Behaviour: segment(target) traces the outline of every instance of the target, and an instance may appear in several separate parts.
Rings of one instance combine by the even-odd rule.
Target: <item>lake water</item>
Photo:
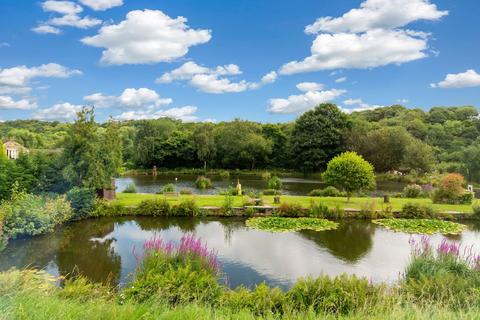
[[[409,234],[392,232],[366,221],[342,221],[338,230],[318,232],[308,231],[285,233],[272,233],[251,229],[245,226],[245,220],[240,218],[204,218],[200,219],[183,218],[123,217],[80,221],[61,228],[51,234],[26,239],[12,240],[0,255],[0,270],[7,270],[12,267],[22,268],[29,267],[43,268],[53,275],[67,276],[73,272],[78,272],[97,282],[110,281],[121,286],[129,282],[137,264],[133,251],[141,255],[143,242],[156,235],[165,240],[178,241],[185,233],[193,233],[207,243],[209,247],[217,251],[222,271],[230,286],[235,287],[241,284],[251,287],[262,282],[287,288],[298,278],[310,275],[315,276],[326,274],[334,276],[344,273],[365,277],[374,282],[391,282],[397,280],[410,258]],[[467,245],[473,245],[480,251],[480,224],[468,223],[468,229],[460,236],[447,236],[449,240]],[[438,243],[445,237],[441,235],[432,235],[432,242]]]
[[[218,176],[210,176],[214,187],[213,189],[201,190],[196,189],[194,184],[198,175],[178,174],[180,175],[168,174],[160,174],[156,177],[143,175],[139,176],[121,177],[116,179],[117,192],[122,192],[130,184],[135,184],[137,193],[155,193],[161,190],[164,185],[171,183],[176,184],[178,192],[182,189],[189,189],[195,194],[217,194],[222,190],[236,186],[238,179],[244,191],[253,190],[251,191],[260,192],[267,188],[267,182],[257,175],[232,175],[227,179],[223,179]],[[326,187],[321,183],[319,179],[296,177],[282,177],[283,186],[282,190],[283,194],[290,195],[306,195],[312,190]],[[372,195],[377,195],[382,196],[387,192],[401,192],[406,184],[395,182],[383,181],[377,183],[377,189],[371,192]]]

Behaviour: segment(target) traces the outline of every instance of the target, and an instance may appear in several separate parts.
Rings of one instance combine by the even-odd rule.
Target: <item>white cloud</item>
[[[61,32],[62,31],[58,28],[48,25],[40,25],[36,27],[31,29],[34,32],[40,34],[60,34]]]
[[[430,87],[437,88],[456,88],[475,87],[480,86],[480,75],[474,69],[470,69],[465,72],[456,74],[447,74],[444,80],[437,83],[432,83]]]
[[[30,87],[26,87],[8,86],[0,86],[0,96],[1,94],[5,94],[22,95],[31,92],[32,88]]]
[[[0,95],[0,109],[11,109],[24,110],[35,109],[37,106],[36,102],[28,100],[29,99],[14,100],[12,97],[8,96],[4,96]]]
[[[0,69],[0,85],[13,86],[25,86],[31,79],[40,77],[57,78],[67,78],[71,76],[81,74],[81,71],[77,70],[70,69],[61,65],[54,63],[49,63],[36,67],[18,66],[10,68]]]
[[[266,84],[275,82],[277,78],[277,73],[274,71],[265,74],[259,82],[248,82],[244,80],[237,82],[233,81],[226,76],[238,75],[242,73],[238,65],[232,64],[210,68],[199,65],[192,61],[188,61],[178,68],[164,74],[155,81],[158,83],[169,83],[178,80],[188,81],[193,86],[204,92],[218,94],[225,93],[240,92],[257,89]]]
[[[120,96],[107,96],[101,93],[95,93],[84,97],[84,100],[92,104],[96,107],[103,108],[111,107],[128,108],[136,108],[149,107],[153,108],[172,103],[172,98],[161,98],[159,94],[155,91],[147,88],[126,88]]]
[[[404,30],[387,30],[377,29],[360,34],[341,33],[335,34],[321,34],[317,36],[312,45],[311,50],[312,55],[306,58],[302,61],[293,61],[286,64],[281,67],[280,73],[285,74],[290,74],[323,70],[345,68],[370,68],[387,65],[392,63],[399,64],[423,58],[428,55],[424,52],[428,47],[425,39],[408,35]]]
[[[72,15],[68,14],[70,15],[65,15],[60,17],[56,17],[51,19],[47,21],[46,25],[61,26],[66,26],[84,29],[90,28],[98,25],[102,23],[102,21],[98,19],[89,17],[81,17],[77,15],[73,14]]]
[[[131,111],[125,112],[114,118],[121,120],[141,120],[162,118],[166,117],[181,120],[187,122],[197,121],[199,119],[194,115],[198,108],[194,106],[183,106],[185,107],[166,109],[168,110],[147,110]]]
[[[83,106],[79,105],[75,105],[68,103],[60,103],[53,106],[49,108],[44,109],[40,109],[32,114],[32,118],[39,120],[50,120],[67,121],[71,121],[75,118],[77,113],[82,110]]]
[[[448,11],[439,11],[436,5],[429,2],[429,0],[367,0],[361,3],[360,8],[356,8],[349,11],[342,16],[337,18],[327,17],[322,17],[316,20],[314,24],[308,25],[305,29],[306,33],[314,34],[320,32],[329,32],[333,33],[346,32],[350,32],[357,33],[379,28],[384,29],[393,29],[405,26],[410,23],[419,20],[437,20],[448,14]]]
[[[107,49],[102,52],[101,62],[108,64],[116,65],[129,64],[141,64],[173,61],[187,54],[191,46],[202,44],[208,42],[211,38],[211,31],[203,29],[192,29],[186,24],[187,19],[183,17],[178,17],[173,19],[159,10],[136,10],[128,13],[125,20],[117,24],[103,26],[96,35],[84,38],[81,40],[84,44]]]
[[[123,0],[79,0],[82,4],[96,11],[102,11],[115,7],[124,5],[123,4]]]
[[[334,81],[337,83],[342,83],[346,81],[347,79],[347,77],[341,77],[337,79]]]
[[[73,2],[69,1],[57,1],[49,0],[42,3],[42,9],[45,11],[50,12],[54,12],[66,15],[71,15],[81,13],[84,9],[79,5]]]
[[[318,91],[323,89],[324,87],[324,85],[320,83],[312,82],[303,82],[296,85],[297,89],[304,92],[313,91]]]
[[[329,89],[331,90],[317,91],[308,91],[300,95],[290,95],[287,99],[279,98],[269,100],[269,104],[268,111],[272,113],[291,114],[297,114],[309,110],[322,103],[328,102],[333,100],[337,98],[346,92],[346,90],[338,89]]]
[[[363,102],[362,99],[348,99],[342,102],[346,105],[351,107],[347,108],[341,108],[344,112],[349,113],[375,109],[379,108],[383,108],[385,106],[379,105],[371,105]],[[351,106],[356,106],[352,108]]]

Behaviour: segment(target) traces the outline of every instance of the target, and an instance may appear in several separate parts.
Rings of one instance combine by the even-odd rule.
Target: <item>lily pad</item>
[[[378,219],[371,222],[382,226],[390,230],[401,232],[423,234],[432,234],[436,233],[447,234],[460,234],[466,227],[465,225],[453,222],[433,219]]]
[[[269,217],[254,217],[256,218],[251,218],[246,221],[246,225],[249,227],[261,230],[273,232],[288,232],[304,230],[309,230],[320,231],[336,229],[338,227],[338,223],[326,219],[312,218],[291,218]]]

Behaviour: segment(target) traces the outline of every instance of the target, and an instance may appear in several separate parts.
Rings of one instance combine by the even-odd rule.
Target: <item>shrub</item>
[[[122,192],[125,193],[136,193],[137,191],[136,192],[136,187],[134,183],[129,183],[126,187],[124,191]]]
[[[376,200],[368,200],[370,201],[363,202],[361,205],[359,216],[366,219],[374,219],[378,218],[377,208],[377,204]]]
[[[452,173],[447,175],[441,180],[439,188],[436,189],[433,194],[433,202],[436,203],[459,204],[471,204],[474,198],[474,194],[465,191],[463,187],[465,181],[462,175],[456,173]]]
[[[231,176],[230,175],[229,171],[220,171],[219,176],[223,179],[227,179]]]
[[[305,215],[305,212],[303,208],[300,204],[292,203],[283,203],[273,211],[276,216],[285,217],[301,217]]]
[[[285,293],[279,288],[271,288],[263,282],[252,290],[241,286],[233,290],[227,290],[222,296],[222,300],[221,305],[235,312],[238,312],[243,310],[247,310],[257,316],[270,316],[273,314],[282,314],[284,305],[287,301],[285,299]]]
[[[477,219],[480,219],[480,205],[477,205],[473,206],[473,217]]]
[[[279,190],[282,188],[282,182],[280,178],[276,176],[272,176],[268,181],[267,185],[268,189],[272,189]]]
[[[54,198],[38,196],[21,192],[14,191],[12,198],[8,201],[4,201],[0,206],[0,216],[5,216],[4,232],[7,238],[15,238],[23,236],[32,236],[52,232],[55,227],[71,219],[73,215],[73,211],[68,201],[63,197],[54,197]]]
[[[402,207],[401,216],[403,218],[411,219],[420,218],[433,218],[435,217],[435,213],[432,207],[430,206],[424,205],[417,203],[407,203]]]
[[[164,185],[161,190],[161,193],[171,193],[176,191],[176,188],[174,184],[173,183],[169,183],[169,184]]]
[[[269,196],[274,195],[272,196],[278,195],[282,195],[282,192],[278,190],[274,189],[267,189],[263,190],[263,195],[267,195],[265,196],[271,195]]]
[[[233,206],[234,202],[234,198],[232,195],[228,195],[228,194],[224,196],[224,199],[220,211],[225,215],[233,215],[234,213],[234,208]]]
[[[90,214],[91,217],[108,217],[123,216],[132,214],[131,210],[124,206],[118,203],[112,202],[107,201],[102,199],[97,199],[95,202],[93,211]]]
[[[311,193],[307,194],[310,196],[317,197],[345,197],[347,193],[339,191],[338,189],[332,186],[329,186],[323,189],[315,189],[309,192]]]
[[[136,214],[146,216],[170,216],[172,212],[171,211],[172,208],[166,199],[158,198],[153,199],[144,200],[137,206],[135,210]]]
[[[172,306],[195,303],[213,306],[217,305],[223,289],[218,283],[219,267],[216,254],[208,249],[200,240],[190,235],[185,235],[177,246],[172,242],[164,243],[160,238],[154,238],[145,242],[144,247],[144,254],[136,271],[134,280],[129,287],[125,289],[123,293],[127,299],[132,299],[138,302],[144,302],[152,299],[158,303],[163,303]]]
[[[69,201],[74,213],[72,219],[82,219],[88,217],[92,212],[94,210],[96,197],[94,190],[87,188],[74,187],[74,188],[67,192],[66,197],[68,201]]]
[[[199,216],[200,214],[200,210],[196,203],[193,199],[188,199],[190,200],[184,200],[179,204],[174,206],[171,210],[173,216],[181,216],[192,217]]]
[[[234,187],[230,186],[228,188],[220,191],[219,194],[221,195],[225,195],[236,196],[238,192],[237,191]]]
[[[196,181],[195,184],[196,188],[199,189],[207,189],[214,188],[210,179],[204,176],[199,176]]]
[[[266,171],[265,171],[261,173],[261,178],[266,181],[270,180],[272,176],[270,172]]]
[[[190,189],[185,188],[181,189],[179,193],[182,195],[189,195],[193,194],[192,190]]]
[[[288,291],[286,299],[294,310],[302,311],[313,310],[318,313],[326,313],[344,315],[357,311],[367,306],[371,308],[383,300],[384,288],[381,286],[376,286],[370,283],[365,279],[360,279],[355,276],[348,276],[344,274],[340,276],[333,278],[326,276],[321,276],[315,279],[310,277],[299,279],[293,287]]]
[[[330,217],[330,209],[325,205],[321,203],[322,202],[317,203],[312,200],[310,204],[310,209],[309,213],[311,217],[320,218],[325,218]]]
[[[424,197],[424,193],[422,188],[421,186],[416,184],[411,184],[413,185],[407,185],[403,190],[402,197],[407,198],[419,198]]]

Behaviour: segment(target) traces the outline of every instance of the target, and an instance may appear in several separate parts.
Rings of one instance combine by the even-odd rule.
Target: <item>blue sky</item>
[[[168,116],[189,121],[228,120],[238,118],[267,122],[289,121],[321,102],[331,101],[348,111],[399,104],[427,109],[433,106],[480,105],[480,37],[476,21],[480,8],[479,1],[416,0],[316,1],[258,0],[229,1],[199,0],[94,0],[56,1],[0,0],[0,119],[36,119],[70,121],[82,105],[95,105],[100,122],[111,116],[121,119],[138,119]]]

